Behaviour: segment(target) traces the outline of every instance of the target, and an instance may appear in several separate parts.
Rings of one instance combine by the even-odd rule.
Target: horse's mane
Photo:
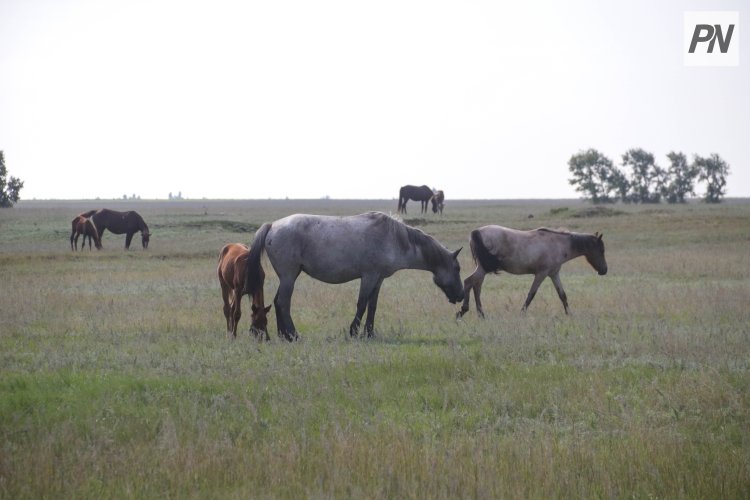
[[[571,245],[574,250],[578,252],[585,253],[591,249],[595,245],[598,240],[597,236],[589,234],[577,233],[560,229],[556,230],[542,227],[535,230],[549,233],[567,236],[571,238]]]
[[[410,226],[382,212],[369,212],[364,215],[372,219],[376,224],[385,226],[387,233],[394,236],[403,252],[407,252],[413,247],[418,247],[421,251],[426,261],[430,264],[437,264],[442,260],[442,255],[446,250],[431,236],[425,233],[421,230]]]

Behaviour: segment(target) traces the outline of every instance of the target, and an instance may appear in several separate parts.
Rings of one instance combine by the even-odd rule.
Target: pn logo
[[[739,66],[740,27],[739,22],[739,11],[692,11],[684,13],[684,66]]]

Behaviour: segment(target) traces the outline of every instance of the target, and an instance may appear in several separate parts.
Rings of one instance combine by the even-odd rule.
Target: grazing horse
[[[419,230],[408,226],[382,213],[371,212],[347,217],[339,217],[295,214],[271,223],[263,224],[256,234],[249,257],[246,290],[254,294],[262,285],[260,255],[265,251],[279,278],[279,286],[274,301],[279,335],[290,341],[296,340],[298,335],[291,316],[290,307],[295,282],[301,271],[318,280],[333,284],[345,283],[360,278],[361,282],[355,317],[350,326],[350,336],[357,336],[363,313],[367,310],[365,333],[371,337],[374,329],[374,319],[380,288],[383,280],[401,269],[418,269],[432,272],[435,284],[441,288],[451,303],[461,302],[464,293],[460,277],[460,268],[457,258],[460,249],[451,253],[435,239]]]
[[[469,309],[470,292],[473,288],[478,315],[484,317],[480,299],[482,283],[486,274],[504,271],[514,274],[534,274],[535,276],[522,310],[527,309],[542,281],[547,277],[551,279],[567,314],[569,310],[567,298],[558,274],[563,263],[583,255],[591,266],[601,275],[607,274],[607,264],[605,258],[605,250],[601,234],[583,234],[552,230],[544,228],[528,231],[516,230],[494,225],[488,225],[472,231],[470,243],[471,251],[477,266],[473,274],[464,281],[464,299],[461,310],[457,313],[457,317],[463,316]]]
[[[80,235],[83,235],[81,250],[84,250],[86,239],[88,236],[90,251],[91,249],[91,241],[93,237],[97,249],[101,249],[102,246],[95,227],[88,217],[92,216],[97,210],[92,210],[80,214],[71,221],[71,225],[72,229],[70,238],[71,248],[72,251],[78,249],[78,239]]]
[[[245,292],[246,272],[249,249],[246,245],[239,243],[231,243],[224,246],[221,250],[219,258],[217,272],[222,291],[222,296],[224,304],[224,313],[227,324],[227,332],[236,338],[238,323],[241,317],[241,300]],[[265,307],[262,284],[252,296],[251,317],[251,326],[250,331],[258,340],[269,340],[267,329],[267,314],[271,306]],[[261,269],[261,283],[266,278]]]
[[[130,244],[135,233],[140,231],[142,238],[142,245],[144,249],[148,248],[150,233],[147,225],[143,219],[137,212],[133,211],[122,212],[106,209],[101,209],[92,215],[91,218],[98,231],[100,240],[106,228],[114,234],[126,234],[125,249],[129,249]]]
[[[444,202],[444,192],[441,190],[436,190],[433,195],[431,199],[432,205],[432,209],[433,213],[437,213],[439,211],[441,215],[443,214]]]
[[[409,200],[420,201],[421,203],[421,213],[426,213],[427,211],[428,203],[433,195],[432,189],[425,185],[419,186],[407,185],[400,188],[399,198],[397,212],[406,214],[406,205]]]

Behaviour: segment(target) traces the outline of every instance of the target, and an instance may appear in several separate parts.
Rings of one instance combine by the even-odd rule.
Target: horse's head
[[[605,275],[608,269],[606,260],[605,259],[605,248],[602,239],[603,234],[597,232],[591,237],[590,242],[587,243],[584,255],[588,263],[597,271],[599,275]]]
[[[265,307],[259,307],[252,303],[251,310],[251,325],[250,332],[257,338],[261,340],[264,336],[267,341],[269,338],[267,331],[267,313],[271,310],[272,305]]]
[[[438,211],[438,201],[437,201],[435,196],[433,196],[430,200],[432,204],[432,209],[433,213],[437,213]]]
[[[461,302],[464,298],[463,284],[460,275],[460,266],[458,262],[457,257],[462,248],[452,253],[448,252],[446,257],[442,259],[439,265],[437,265],[433,271],[433,282],[445,293],[450,303]]]
[[[150,238],[150,233],[146,231],[142,231],[142,245],[144,249],[147,249],[148,247],[149,242]]]

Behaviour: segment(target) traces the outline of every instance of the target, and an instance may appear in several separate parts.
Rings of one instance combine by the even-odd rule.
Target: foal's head
[[[607,264],[605,258],[605,248],[602,239],[603,234],[596,233],[592,235],[586,245],[584,254],[587,261],[598,273],[600,275],[605,275],[607,272]]]
[[[267,331],[267,313],[271,310],[272,305],[265,307],[257,306],[254,302],[251,307],[251,326],[250,331],[256,338],[270,340]]]

